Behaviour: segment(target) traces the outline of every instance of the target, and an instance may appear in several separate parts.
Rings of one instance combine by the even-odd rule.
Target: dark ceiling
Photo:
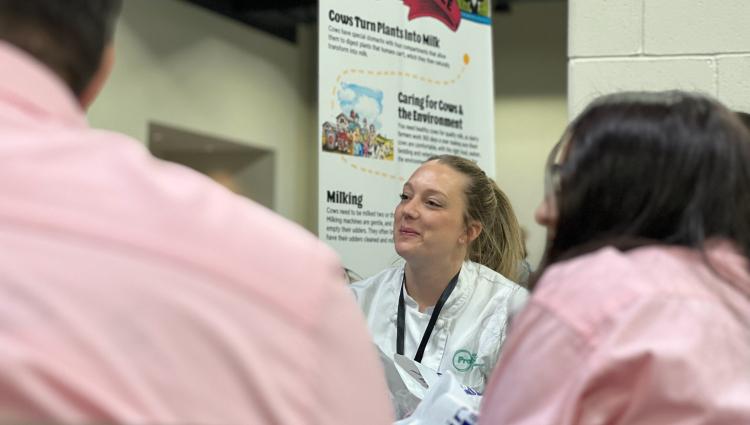
[[[318,4],[317,0],[183,0],[208,9],[284,39],[294,42],[296,41],[296,28],[298,24],[313,23],[317,21]],[[495,0],[493,3],[495,12],[510,12],[513,3],[541,0]],[[565,1],[563,0],[545,0],[549,1]]]

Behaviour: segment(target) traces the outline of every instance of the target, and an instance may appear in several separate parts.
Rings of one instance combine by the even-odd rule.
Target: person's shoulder
[[[685,274],[686,266],[694,260],[695,251],[685,248],[669,247],[653,245],[626,251],[621,251],[612,247],[606,247],[553,265],[547,269],[537,286],[537,292],[540,296],[552,298],[559,297],[567,298],[577,293],[595,295],[600,298],[647,295],[668,290],[662,283],[675,280],[668,278]]]
[[[474,293],[473,298],[483,300],[494,305],[500,304],[507,306],[496,311],[509,311],[516,312],[521,310],[525,305],[529,298],[529,293],[527,289],[492,269],[481,264],[470,261],[463,263],[467,273],[467,277],[475,282]]]
[[[120,190],[121,196],[128,199],[126,210],[121,213],[131,217],[129,228],[151,235],[143,241],[163,257],[167,255],[189,269],[197,270],[221,281],[233,281],[264,295],[282,310],[298,315],[315,310],[313,306],[327,296],[335,285],[344,285],[344,274],[337,255],[326,245],[304,228],[273,211],[245,197],[233,193],[204,175],[185,166],[153,158],[145,149],[127,136],[99,131],[100,136],[112,143],[106,146],[108,162],[113,171],[104,174],[112,190]],[[110,220],[118,213],[109,214]],[[116,158],[113,152],[121,152]]]
[[[626,311],[631,311],[654,301],[684,299],[691,298],[703,291],[690,260],[696,253],[690,249],[659,246],[648,246],[626,251],[621,251],[611,247],[606,247],[554,265],[545,271],[535,290],[531,302],[569,324],[580,332],[589,336],[596,335],[602,325],[616,323]]]
[[[610,247],[605,247],[592,252],[553,264],[547,268],[537,285],[537,293],[553,293],[566,287],[585,287],[590,286],[589,279],[595,284],[599,281],[599,277],[603,275],[610,275],[614,277],[621,276],[621,273],[612,273],[627,267],[627,261],[622,252]]]
[[[303,227],[246,197],[233,193],[203,174],[182,165],[154,158],[140,146],[132,146],[136,142],[127,136],[108,132],[109,137],[125,142],[114,148],[122,150],[124,166],[120,170],[120,179],[129,179],[130,195],[141,201],[141,209],[170,211],[177,228],[185,230],[184,237],[199,237],[209,248],[213,244],[232,244],[262,247],[257,253],[264,258],[277,251],[282,257],[298,264],[302,259],[292,257],[298,254],[312,255],[319,261],[325,259],[338,262],[332,251]],[[138,189],[132,189],[138,184]]]
[[[466,261],[464,264],[469,275],[470,276],[475,276],[475,280],[479,287],[486,289],[493,292],[499,292],[516,293],[514,292],[528,293],[528,291],[516,282],[515,282],[494,270],[484,265],[470,261]]]

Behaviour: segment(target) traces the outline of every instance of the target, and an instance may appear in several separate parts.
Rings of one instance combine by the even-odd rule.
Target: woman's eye
[[[402,193],[398,195],[400,196],[399,197],[402,201],[405,200],[409,199],[408,195],[407,195],[403,193]]]
[[[441,205],[441,204],[437,202],[432,200],[429,200],[426,202],[428,206],[435,207],[440,207]]]

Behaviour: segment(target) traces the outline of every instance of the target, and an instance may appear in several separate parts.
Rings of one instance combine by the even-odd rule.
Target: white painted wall
[[[304,75],[303,57],[296,45],[267,35],[191,5],[173,0],[126,0],[115,38],[118,59],[110,81],[88,114],[93,126],[123,132],[144,142],[147,136],[148,120],[274,150],[276,155],[275,188],[276,211],[310,229],[314,224],[309,213],[315,194],[306,190],[310,168],[315,165],[313,145],[304,142],[311,137],[304,124],[311,109],[307,85],[315,83],[315,74]]]
[[[528,236],[527,245],[530,263],[535,267],[543,253],[546,237],[546,230],[534,222],[533,213],[543,196],[543,175],[547,155],[562,133],[567,123],[566,98],[566,74],[567,6],[564,1],[552,0],[546,1],[520,2],[513,4],[511,14],[494,14],[493,19],[496,157],[496,180],[510,198],[518,217]]]
[[[314,231],[316,226],[317,130],[316,98],[317,76],[315,27],[300,27],[298,44],[288,43],[199,8],[176,0],[126,0],[115,40],[118,58],[113,76],[88,115],[93,126],[123,132],[145,142],[149,121],[274,150],[276,154],[276,211]],[[494,47],[496,111],[496,179],[510,197],[519,218],[529,235],[530,262],[535,265],[543,250],[545,232],[533,220],[533,211],[543,195],[543,168],[546,155],[566,125],[566,4],[558,0],[515,3],[512,13],[494,15]]]
[[[750,0],[630,0],[624,1],[602,0],[569,0],[569,111],[571,117],[580,112],[591,99],[602,94],[623,90],[658,90],[677,89],[698,90],[717,97],[731,108],[750,112]]]

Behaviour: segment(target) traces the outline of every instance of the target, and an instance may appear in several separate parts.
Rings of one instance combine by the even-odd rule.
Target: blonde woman
[[[431,158],[420,166],[404,185],[394,216],[394,239],[396,252],[406,261],[401,266],[387,269],[372,277],[351,285],[364,313],[375,342],[386,355],[403,354],[439,372],[452,371],[463,384],[482,392],[501,350],[510,313],[525,302],[528,292],[513,281],[519,274],[524,251],[520,228],[508,199],[497,186],[474,162],[456,156],[444,155]]]

